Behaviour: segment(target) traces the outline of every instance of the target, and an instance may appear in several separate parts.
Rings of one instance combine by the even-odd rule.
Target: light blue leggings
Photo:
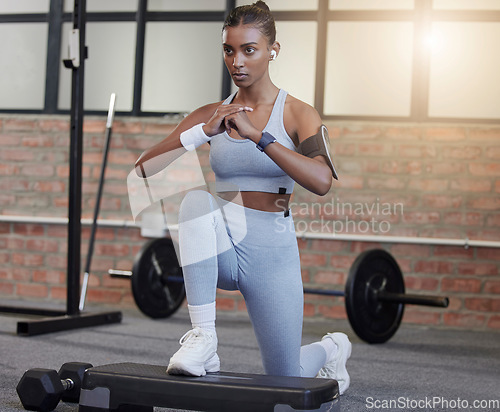
[[[247,208],[211,195],[203,191],[191,191],[184,197],[179,213],[179,246],[188,303],[192,305],[203,305],[215,302],[217,287],[226,290],[239,290],[243,295],[259,346],[266,374],[284,376],[297,376],[314,377],[326,361],[326,352],[319,344],[312,344],[301,347],[303,312],[303,289],[301,277],[299,253],[292,216],[285,217],[283,212],[268,212]]]

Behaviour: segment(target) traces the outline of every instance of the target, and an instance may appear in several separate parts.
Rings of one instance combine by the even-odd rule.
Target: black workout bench
[[[227,372],[211,373],[203,377],[174,376],[166,374],[166,367],[132,363],[121,363],[94,367],[86,370],[80,395],[79,412],[153,412],[153,406],[179,409],[224,412],[250,412],[325,411],[338,412],[340,408],[338,384],[335,380],[232,373]]]

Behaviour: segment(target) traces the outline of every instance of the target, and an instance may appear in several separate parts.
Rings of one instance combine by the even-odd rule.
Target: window
[[[267,0],[277,22],[277,39],[282,45],[280,57],[270,65],[270,74],[275,83],[300,99],[315,106],[324,119],[423,121],[499,122],[500,116],[500,56],[496,52],[500,38],[500,0]],[[85,110],[105,113],[111,92],[117,93],[117,109],[120,115],[160,115],[190,111],[203,104],[225,98],[234,88],[223,64],[219,31],[231,5],[249,4],[244,0],[87,0],[87,40],[90,56],[85,62]],[[1,45],[0,78],[0,110],[39,113],[66,113],[70,109],[70,72],[60,63],[67,53],[68,33],[72,20],[73,0],[19,0],[0,3],[0,35],[13,40]],[[202,74],[198,69],[193,58],[203,61]]]

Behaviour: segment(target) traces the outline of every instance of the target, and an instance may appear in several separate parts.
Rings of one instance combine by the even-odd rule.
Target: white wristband
[[[185,131],[180,134],[180,140],[185,149],[189,151],[192,151],[203,144],[209,142],[211,139],[211,137],[208,137],[204,132],[202,128],[205,123],[200,123]]]

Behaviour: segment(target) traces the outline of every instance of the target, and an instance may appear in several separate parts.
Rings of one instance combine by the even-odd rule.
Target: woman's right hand
[[[208,122],[203,126],[203,130],[206,135],[210,137],[221,133],[225,131],[226,129],[224,121],[225,117],[229,115],[243,111],[250,112],[254,110],[250,107],[237,104],[231,104],[223,105],[221,104],[216,110]]]

